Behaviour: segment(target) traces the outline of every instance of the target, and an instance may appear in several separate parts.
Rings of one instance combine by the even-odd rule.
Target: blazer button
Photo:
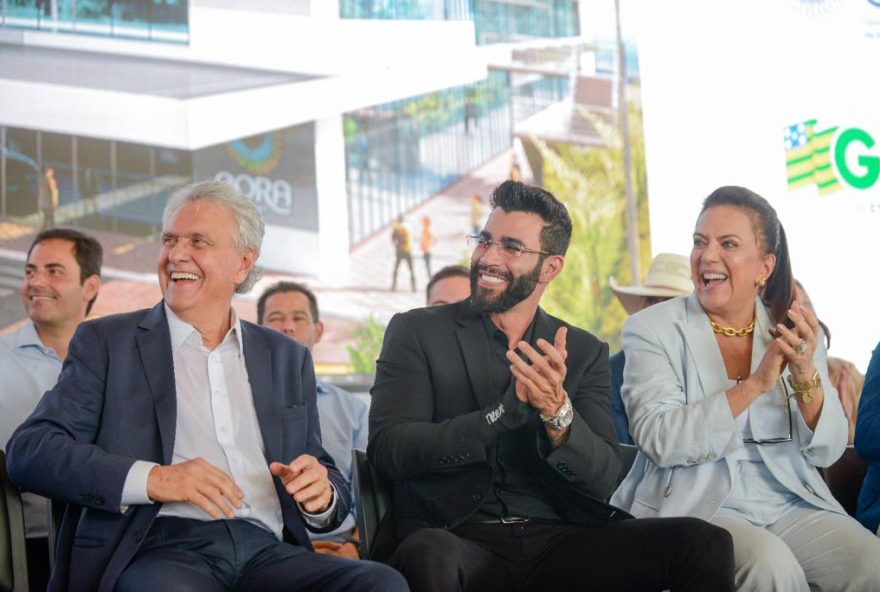
[[[143,535],[141,531],[135,531],[132,537],[135,542],[141,542],[143,539]]]
[[[472,501],[477,502],[481,500],[482,499],[482,495],[479,493],[475,493],[472,493],[471,497]]]

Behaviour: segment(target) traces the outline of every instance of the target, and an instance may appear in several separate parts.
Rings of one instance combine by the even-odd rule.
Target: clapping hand
[[[524,355],[531,363],[526,362],[513,350],[507,351],[507,358],[511,363],[510,370],[516,380],[516,394],[520,401],[527,403],[544,415],[555,415],[567,396],[563,386],[567,371],[565,363],[567,356],[566,341],[568,328],[560,327],[556,333],[553,345],[543,339],[538,339],[536,344],[543,354],[524,341],[518,343],[516,349]]]
[[[819,322],[813,311],[794,302],[788,312],[788,316],[794,324],[793,331],[781,323],[776,326],[778,334],[775,340],[784,354],[791,372],[794,377],[800,381],[809,379],[815,371],[813,356],[817,346],[819,331]]]

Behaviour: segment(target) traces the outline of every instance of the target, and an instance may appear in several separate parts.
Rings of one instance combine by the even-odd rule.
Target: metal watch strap
[[[571,424],[573,417],[573,409],[570,400],[566,394],[565,400],[554,415],[547,416],[549,415],[540,414],[540,418],[543,422],[548,424],[556,430],[562,430],[566,428]]]

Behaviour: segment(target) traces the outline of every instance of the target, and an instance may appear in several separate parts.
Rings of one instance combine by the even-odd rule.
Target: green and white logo
[[[784,139],[789,191],[815,184],[820,195],[828,195],[841,189],[844,184],[856,189],[868,189],[875,185],[880,177],[880,156],[870,154],[877,141],[867,132],[859,128],[849,128],[841,130],[836,126],[820,130],[816,129],[816,120],[809,120],[784,128]],[[854,162],[846,156],[851,150],[856,152]]]

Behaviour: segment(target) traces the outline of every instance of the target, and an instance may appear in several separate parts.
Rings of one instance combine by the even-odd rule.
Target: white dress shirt
[[[235,518],[248,520],[272,532],[281,540],[283,526],[282,511],[264,454],[264,446],[246,367],[239,319],[232,310],[230,331],[213,351],[206,348],[198,331],[175,315],[166,304],[165,309],[170,330],[176,392],[177,412],[172,463],[177,464],[200,457],[229,475],[244,493],[242,508],[233,508]],[[147,476],[155,463],[137,461],[130,470],[125,483],[122,499],[122,506],[152,503],[146,493]],[[189,502],[165,502],[158,516],[172,516],[202,520],[214,520],[204,510]],[[306,522],[315,528],[326,525],[335,512],[336,497],[334,488],[333,501],[328,509],[318,514],[309,514],[300,508]],[[289,462],[294,459],[277,459],[281,462]]]

